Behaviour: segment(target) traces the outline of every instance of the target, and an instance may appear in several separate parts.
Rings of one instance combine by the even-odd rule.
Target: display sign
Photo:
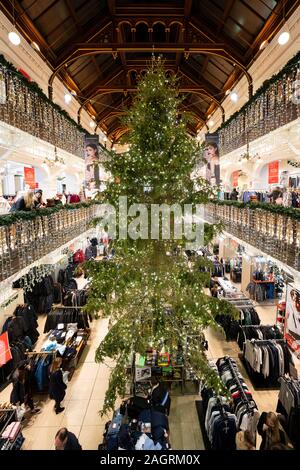
[[[137,382],[140,381],[148,379],[151,377],[151,367],[136,367],[135,372],[135,378]]]
[[[210,133],[205,135],[205,143],[206,143],[203,157],[206,161],[206,180],[213,186],[220,186],[220,169],[219,146],[219,137],[218,133]]]
[[[239,170],[235,171],[232,174],[232,183],[233,187],[237,187],[238,186]]]
[[[300,291],[292,286],[293,285],[288,285],[287,288],[286,305],[285,324],[285,328],[284,335],[289,345],[296,353],[299,358],[300,356]]]
[[[12,356],[9,345],[8,334],[9,333],[5,332],[0,336],[0,367],[4,365],[13,358],[12,357]]]
[[[279,183],[279,162],[277,161],[275,161],[268,164],[268,183],[270,184]]]
[[[24,167],[24,178],[25,184],[29,186],[30,189],[34,189],[36,188],[35,175],[35,169],[31,167]]]

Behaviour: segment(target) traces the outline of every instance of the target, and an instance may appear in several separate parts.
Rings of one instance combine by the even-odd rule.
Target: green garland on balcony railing
[[[253,96],[237,111],[233,114],[223,123],[219,127],[216,131],[217,132],[227,127],[236,117],[244,112],[253,102],[257,100],[259,96],[263,94],[272,84],[276,83],[293,67],[300,62],[300,51],[295,56],[290,59],[286,64],[278,73],[273,75],[270,79],[265,80],[261,86],[257,90]]]
[[[286,207],[279,205],[267,203],[247,203],[236,201],[229,201],[231,200],[226,201],[212,200],[212,204],[221,205],[233,206],[239,208],[248,208],[252,210],[256,210],[259,209],[267,211],[275,214],[284,215],[293,219],[300,219],[300,210],[293,208]]]
[[[21,82],[30,90],[38,95],[57,111],[61,115],[65,118],[77,128],[81,133],[89,134],[89,132],[80,125],[73,119],[71,117],[68,113],[57,104],[50,100],[36,82],[30,81],[25,77],[16,69],[12,63],[8,62],[2,54],[0,54],[0,64],[2,65],[12,73],[16,75]]]
[[[28,211],[19,211],[4,215],[0,216],[0,226],[8,226],[16,222],[20,221],[24,221],[33,220],[38,217],[43,216],[49,216],[60,211],[71,210],[82,208],[87,208],[93,205],[101,204],[101,201],[89,201],[87,202],[82,202],[74,204],[67,204],[63,206],[60,204],[54,207],[49,208],[39,209]]]

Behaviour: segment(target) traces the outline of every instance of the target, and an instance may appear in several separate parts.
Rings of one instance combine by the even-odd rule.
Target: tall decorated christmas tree
[[[191,177],[199,160],[199,150],[194,139],[187,133],[187,117],[179,111],[181,100],[178,95],[176,78],[167,77],[159,59],[153,61],[148,71],[139,83],[134,103],[127,116],[129,151],[123,154],[113,154],[106,164],[106,168],[112,175],[112,179],[102,196],[103,202],[117,209],[109,220],[115,222],[115,228],[108,227],[114,240],[115,257],[98,263],[89,262],[87,266],[91,284],[87,310],[110,318],[110,329],[96,351],[96,362],[104,362],[107,357],[113,359],[115,366],[112,370],[102,412],[113,410],[116,398],[124,394],[126,385],[126,368],[133,353],[144,354],[149,347],[170,352],[182,349],[185,365],[194,375],[219,392],[224,391],[221,382],[208,365],[202,339],[204,329],[210,326],[218,327],[214,319],[217,314],[234,314],[227,302],[212,298],[204,293],[210,274],[203,268],[210,263],[204,258],[197,258],[188,263],[185,251],[194,233],[198,232],[194,209],[207,202],[213,191],[202,178]],[[204,225],[202,245],[209,243],[215,234],[217,227]],[[187,219],[194,221],[180,238],[178,234]],[[124,221],[124,210],[127,216]],[[184,208],[191,212],[184,212]]]

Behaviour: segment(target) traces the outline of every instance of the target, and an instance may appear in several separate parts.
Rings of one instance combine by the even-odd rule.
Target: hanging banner
[[[291,285],[287,286],[286,304],[285,323],[285,327],[284,336],[287,341],[289,345],[296,353],[299,358],[300,356],[300,290],[296,289]]]
[[[8,333],[6,332],[0,335],[0,367],[4,365],[9,361],[12,359],[12,355],[10,349],[8,337]]]
[[[36,188],[35,176],[35,172],[34,168],[28,167],[24,167],[24,178],[25,184],[27,184],[31,190]]]
[[[96,189],[100,186],[99,163],[99,140],[97,135],[93,136],[86,136],[85,139],[85,187],[90,190]]]
[[[219,137],[218,133],[210,133],[205,135],[205,141],[206,143],[204,153],[204,157],[207,163],[206,166],[206,180],[213,186],[220,186],[220,169],[219,146]]]
[[[6,89],[6,85],[4,76],[2,72],[0,72],[0,104],[2,105],[6,104],[7,96]]]
[[[268,183],[270,184],[279,183],[279,162],[277,161],[275,161],[268,164]]]
[[[239,170],[235,171],[232,174],[232,183],[233,187],[237,187],[238,186]]]

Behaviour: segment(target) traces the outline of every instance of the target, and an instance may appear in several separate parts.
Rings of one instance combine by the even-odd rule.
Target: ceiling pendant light
[[[66,93],[64,96],[64,100],[66,104],[70,104],[70,103],[72,99],[72,95],[70,93]]]
[[[231,100],[236,103],[238,100],[238,96],[236,92],[231,92],[230,95]]]
[[[281,33],[278,39],[278,44],[280,45],[284,45],[289,41],[290,37],[290,33],[287,31],[285,31]]]
[[[285,29],[281,33],[278,38],[278,44],[282,46],[286,44],[287,44],[290,38],[290,34],[286,23],[285,12],[285,7],[286,1],[284,1],[283,8],[283,24]]]
[[[9,31],[8,37],[10,41],[13,45],[18,46],[20,44],[21,40],[19,35],[15,31],[11,31],[10,33]]]
[[[17,46],[21,43],[21,39],[19,35],[16,31],[15,18],[15,4],[14,0],[13,1],[12,7],[13,9],[12,13],[13,19],[13,30],[8,33],[8,38],[11,43],[15,46]]]

